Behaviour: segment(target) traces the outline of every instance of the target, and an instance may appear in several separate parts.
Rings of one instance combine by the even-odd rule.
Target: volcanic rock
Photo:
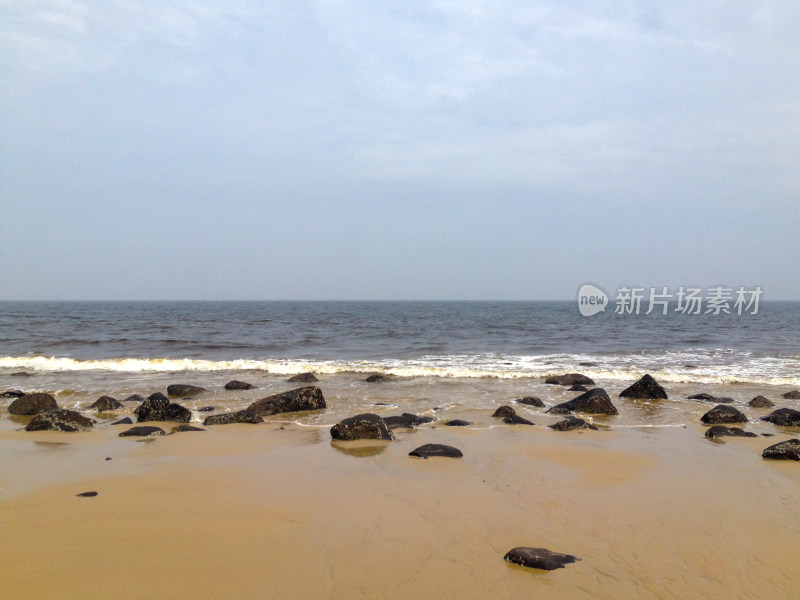
[[[159,427],[151,426],[137,426],[123,432],[119,433],[119,437],[125,437],[136,436],[140,437],[161,436],[165,435],[165,431]]]
[[[412,428],[424,424],[433,422],[432,417],[419,416],[409,413],[404,413],[399,416],[394,416],[384,417],[384,422],[389,429],[404,428]]]
[[[706,401],[715,401],[716,399],[714,396],[706,393],[700,393],[688,396],[687,399]]]
[[[618,411],[611,401],[604,389],[600,388],[595,388],[569,401],[550,408],[547,412],[555,414],[568,414],[572,412],[580,412],[588,414],[594,414],[617,415]]]
[[[581,384],[575,384],[568,388],[568,391],[579,391],[581,392],[588,391],[587,387]]]
[[[134,394],[130,396],[121,401],[124,402],[134,402],[141,403],[145,401],[145,398],[139,394]]]
[[[53,410],[58,409],[58,405],[52,395],[45,393],[33,393],[29,394],[25,394],[13,401],[8,408],[8,413],[16,415],[35,415]]]
[[[224,389],[229,390],[245,390],[256,389],[256,386],[248,383],[236,380],[233,380],[225,384]]]
[[[393,380],[392,378],[379,374],[373,374],[364,380],[371,383],[379,383],[392,382]]]
[[[331,428],[330,432],[333,439],[348,441],[364,439],[387,440],[393,440],[394,436],[388,428],[383,420],[380,416],[370,413],[366,413],[345,419]]]
[[[199,394],[205,391],[205,388],[187,384],[173,384],[168,386],[167,391],[167,395],[171,397],[184,397]]]
[[[518,415],[515,413],[504,417],[503,421],[505,424],[516,425],[514,424],[532,425],[536,425],[533,422]]]
[[[462,452],[458,449],[451,446],[440,444],[426,444],[411,451],[408,455],[426,459],[432,457],[442,457],[459,458],[463,456]]]
[[[748,404],[750,406],[756,408],[762,408],[773,407],[774,403],[765,397],[760,395],[753,398]]]
[[[496,409],[496,410],[492,415],[492,417],[497,418],[505,418],[509,416],[515,416],[516,414],[515,410],[509,406],[505,405]]]
[[[800,426],[800,411],[787,408],[782,408],[774,411],[769,415],[761,418],[762,420],[781,426]]]
[[[134,412],[137,416],[137,422],[158,421],[170,421],[186,423],[191,420],[191,411],[188,409],[175,403],[170,403],[168,399],[161,393],[155,393],[148,397]]]
[[[213,415],[206,418],[203,423],[204,426],[215,425],[220,425],[236,423],[250,423],[254,424],[263,422],[263,418],[252,410],[243,410],[216,415]]]
[[[569,416],[565,419],[549,426],[552,429],[556,431],[569,431],[579,429],[587,429],[596,430],[598,428],[582,419],[573,416]]]
[[[94,491],[88,491],[82,493],[76,494],[76,497],[94,497],[98,495],[98,492]]]
[[[712,439],[714,438],[726,436],[745,437],[758,437],[755,433],[747,432],[740,428],[734,427],[730,428],[723,425],[714,425],[705,432],[705,437]]]
[[[595,385],[595,381],[585,375],[574,373],[568,374],[557,376],[552,376],[544,380],[546,384],[569,386],[576,384],[585,385]]]
[[[307,372],[305,373],[297,374],[287,379],[287,382],[296,383],[314,383],[319,381],[317,377],[311,372]]]
[[[564,567],[567,564],[573,563],[578,560],[575,556],[553,552],[543,548],[517,547],[508,552],[504,558],[511,563],[532,568],[546,570],[553,570]]]
[[[87,408],[91,409],[95,409],[99,412],[103,412],[112,410],[116,410],[122,408],[123,406],[119,401],[112,397],[108,396],[102,396]]]
[[[25,428],[26,431],[54,430],[58,431],[71,432],[91,430],[95,421],[94,420],[83,416],[76,412],[63,409],[55,409],[37,415]]]
[[[620,393],[620,397],[643,399],[667,399],[668,397],[666,392],[660,384],[658,384],[654,378],[646,373],[642,378]]]
[[[7,391],[0,393],[0,398],[19,398],[25,395],[24,391],[18,390],[7,390]]]
[[[536,397],[528,396],[530,397],[525,397],[515,400],[515,402],[526,405],[535,407],[544,408],[545,406],[544,402],[540,398]]]
[[[326,409],[326,403],[320,388],[315,386],[307,386],[274,395],[258,400],[249,406],[247,410],[251,410],[259,415],[264,416],[280,413],[304,411]]]
[[[196,432],[205,431],[207,430],[197,427],[192,426],[190,425],[182,424],[174,428],[174,432]]]
[[[719,404],[704,414],[701,418],[701,422],[708,424],[723,424],[744,423],[748,422],[747,417],[740,411],[733,406]]]
[[[452,426],[463,427],[468,426],[471,424],[467,421],[458,419],[453,419],[455,420],[450,420],[446,422],[445,421],[445,426]]]
[[[791,439],[771,446],[765,449],[762,453],[762,457],[766,459],[785,460],[791,460],[800,461],[800,440],[796,439]]]
[[[789,392],[782,394],[782,397],[788,399],[800,399],[800,391],[796,390],[794,390]]]
[[[124,418],[119,420],[113,423],[110,424],[112,425],[129,425],[134,423],[130,417],[126,417]]]

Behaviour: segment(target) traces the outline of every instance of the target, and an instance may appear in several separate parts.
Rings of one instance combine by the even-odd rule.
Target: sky
[[[380,0],[282,1],[0,0],[0,300],[573,299],[582,283],[592,283],[612,292],[621,286],[762,287],[764,300],[800,300],[800,35],[800,2],[596,2],[508,0],[384,1]]]

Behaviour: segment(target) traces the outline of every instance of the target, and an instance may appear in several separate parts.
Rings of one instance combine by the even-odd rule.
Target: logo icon
[[[578,307],[581,315],[589,317],[600,312],[604,312],[608,303],[608,296],[604,291],[593,285],[588,284],[584,284],[580,289],[578,293]]]

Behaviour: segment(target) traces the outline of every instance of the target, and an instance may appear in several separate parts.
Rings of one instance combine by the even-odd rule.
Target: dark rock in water
[[[372,383],[379,383],[392,382],[393,380],[392,378],[379,374],[375,374],[366,378],[365,381]]]
[[[256,389],[256,386],[248,383],[236,380],[233,380],[225,384],[224,389],[229,390],[247,390]]]
[[[305,373],[297,374],[287,379],[287,382],[296,383],[314,383],[319,381],[317,377],[311,372],[307,372]]]
[[[765,449],[762,453],[762,457],[766,459],[785,460],[791,460],[800,461],[800,440],[796,439],[791,439],[786,441],[773,445]]]
[[[592,379],[584,375],[575,373],[568,374],[557,376],[552,376],[544,380],[546,384],[569,386],[576,384],[585,385],[593,385],[596,383]]]
[[[87,491],[89,492],[85,492],[77,494],[76,497],[94,497],[98,495],[98,492],[94,491]]]
[[[137,416],[137,422],[158,421],[170,421],[186,423],[191,420],[191,412],[190,410],[175,403],[170,403],[168,399],[161,393],[155,393],[150,396],[134,411]]]
[[[270,415],[279,413],[294,412],[326,409],[326,403],[320,388],[315,386],[307,386],[274,395],[258,400],[249,406],[247,410],[250,410],[262,416]]]
[[[38,414],[25,428],[26,431],[54,430],[58,431],[71,432],[91,430],[95,422],[94,420],[83,416],[76,412],[63,409],[57,409]]]
[[[130,396],[121,401],[124,402],[134,402],[141,403],[145,401],[144,397],[138,394],[134,394]]]
[[[743,423],[748,423],[747,417],[737,409],[728,405],[717,405],[702,416],[701,421],[707,424],[720,424]]]
[[[380,416],[369,413],[365,413],[348,418],[333,426],[330,431],[332,438],[338,440],[348,441],[364,439],[389,440],[393,440],[394,436],[388,428],[383,420]]]
[[[517,547],[508,552],[505,556],[505,560],[518,565],[537,569],[548,570],[554,570],[559,568],[563,568],[566,564],[574,563],[579,559],[574,556],[553,552],[543,548]]]
[[[590,362],[586,361],[588,362],[579,362],[578,364],[579,366],[588,367],[593,367],[598,365],[599,364],[594,362]]]
[[[515,410],[509,406],[505,405],[498,408],[492,415],[492,417],[497,418],[505,418],[511,416],[516,416]]]
[[[762,420],[781,426],[800,426],[800,411],[787,408],[782,408],[774,411],[769,415],[761,418]]]
[[[569,431],[579,429],[587,429],[596,430],[598,428],[582,419],[572,416],[568,416],[567,418],[559,422],[549,426],[552,429],[556,431]]]
[[[618,395],[621,397],[643,399],[668,399],[667,393],[660,384],[658,384],[654,378],[646,373],[642,378],[627,388]]]
[[[198,409],[197,408],[197,412],[211,412],[217,409],[213,406],[205,406]]]
[[[125,437],[136,436],[140,437],[161,436],[165,435],[165,431],[159,427],[151,426],[137,426],[123,432],[119,433],[119,437]]]
[[[716,399],[715,397],[709,394],[705,393],[699,393],[690,396],[689,395],[687,399],[706,401],[715,401]]]
[[[24,391],[18,390],[8,390],[0,394],[0,398],[19,398],[25,395]]]
[[[515,413],[511,415],[504,417],[503,421],[505,424],[516,425],[514,424],[532,425],[536,425],[533,422],[520,416]]]
[[[782,397],[788,399],[800,399],[800,391],[796,390],[794,390],[789,392],[782,394]]]
[[[723,425],[714,425],[705,432],[705,437],[712,439],[714,438],[726,436],[745,437],[758,437],[755,433],[747,432],[740,428],[734,427],[730,428]]]
[[[526,405],[535,407],[544,408],[545,406],[544,402],[540,398],[536,397],[525,397],[515,400],[515,402]]]
[[[206,430],[198,427],[190,426],[192,425],[181,424],[174,429],[175,432],[195,432],[206,431]]]
[[[569,401],[550,408],[547,412],[555,414],[568,414],[572,412],[580,412],[588,414],[594,414],[617,415],[618,411],[611,401],[604,389],[600,388],[595,388]]]
[[[250,410],[241,410],[239,411],[231,412],[218,415],[213,415],[206,418],[203,423],[204,426],[215,425],[220,425],[236,423],[249,423],[254,424],[263,422],[262,417],[256,413]]]
[[[119,409],[123,407],[121,403],[114,398],[109,396],[102,396],[87,408],[91,409],[95,409],[99,412],[102,412]]]
[[[459,458],[463,456],[462,452],[458,449],[451,446],[439,444],[426,444],[411,451],[408,455],[426,459],[432,457],[442,457]]]
[[[584,391],[588,391],[588,389],[586,386],[579,384],[575,384],[568,388],[568,391],[579,391],[583,392]]]
[[[167,395],[171,397],[184,397],[199,394],[206,391],[205,388],[187,384],[172,384],[167,387]]]
[[[16,415],[35,415],[53,410],[58,409],[58,405],[52,395],[45,393],[33,393],[29,394],[25,394],[13,401],[8,408],[8,413]]]
[[[730,404],[734,402],[734,399],[729,397],[719,397],[715,398],[716,403]]]
[[[454,419],[455,420],[450,420],[446,422],[445,421],[445,426],[450,426],[463,427],[468,426],[471,424],[469,422],[464,420]]]
[[[130,417],[125,417],[125,418],[119,420],[111,424],[112,425],[129,425],[134,423]]]
[[[753,398],[748,404],[750,406],[756,408],[762,408],[773,407],[774,403],[765,397],[760,395]]]
[[[14,372],[9,375],[11,377],[31,377],[35,374],[29,372],[21,371],[17,371],[19,372]]]
[[[384,417],[384,421],[389,429],[394,429],[402,427],[405,428],[412,428],[424,424],[433,422],[433,419],[429,417],[419,416],[409,413],[404,413],[400,416],[394,416]]]

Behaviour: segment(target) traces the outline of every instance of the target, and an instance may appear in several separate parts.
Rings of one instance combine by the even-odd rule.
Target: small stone
[[[256,386],[248,383],[236,380],[233,380],[225,384],[224,388],[227,390],[247,390],[256,389]]]
[[[705,433],[705,437],[712,439],[725,436],[746,437],[758,437],[755,433],[747,432],[741,428],[733,427],[730,428],[723,425],[716,425],[709,428]]]
[[[138,437],[160,436],[165,435],[164,430],[158,427],[152,426],[136,426],[119,434],[119,437],[140,436]]]
[[[122,400],[122,402],[134,402],[141,403],[145,401],[145,398],[139,394],[134,394]]]
[[[505,556],[505,560],[518,565],[536,569],[551,570],[562,568],[567,564],[573,563],[580,559],[570,555],[558,553],[543,548],[517,547],[508,552]]]
[[[204,429],[185,424],[182,424],[174,428],[174,432],[194,432],[207,431]]]
[[[512,414],[505,417],[502,421],[506,424],[514,425],[518,424],[527,425],[535,425],[535,423],[516,414]]]
[[[205,406],[198,409],[197,408],[197,412],[211,412],[217,409],[213,406]]]
[[[569,416],[565,419],[552,425],[548,426],[555,431],[569,431],[579,429],[587,429],[596,430],[598,428],[582,419],[573,416]]]
[[[795,390],[782,394],[782,397],[786,399],[800,399],[800,390]]]
[[[497,418],[505,418],[511,416],[515,416],[516,414],[515,410],[509,406],[505,405],[496,409],[496,410],[492,415],[492,417]]]
[[[417,448],[409,453],[408,455],[425,459],[433,457],[442,457],[459,458],[463,456],[462,452],[458,449],[451,446],[440,444],[427,444]]]
[[[336,440],[348,441],[364,439],[389,440],[393,440],[394,436],[388,428],[384,421],[380,416],[369,413],[365,413],[348,418],[333,426],[330,431],[332,438]]]
[[[715,397],[709,394],[705,393],[697,393],[699,394],[690,395],[687,399],[695,400],[708,401],[715,401],[716,399]]]
[[[229,424],[236,423],[248,423],[253,424],[262,423],[263,421],[262,417],[254,412],[249,410],[242,410],[238,411],[232,412],[217,415],[213,415],[206,418],[203,423],[204,426]]]
[[[432,418],[423,416],[419,416],[409,413],[404,413],[399,416],[394,416],[384,417],[384,421],[389,429],[404,428],[413,428],[423,424],[434,422]]]
[[[173,384],[168,386],[167,391],[167,395],[170,397],[184,397],[199,394],[206,391],[205,388],[188,384]]]
[[[91,409],[95,409],[99,412],[103,412],[120,409],[124,406],[120,402],[112,397],[108,396],[102,396],[87,408]]]
[[[540,398],[536,397],[528,396],[530,397],[525,397],[515,400],[515,402],[525,405],[542,408],[546,407],[544,403]]]
[[[568,386],[576,384],[585,385],[595,385],[595,381],[585,375],[574,373],[550,377],[545,380],[545,384]]]
[[[113,423],[110,424],[113,425],[129,425],[133,423],[132,419],[129,417],[125,417]]]
[[[85,492],[77,494],[76,497],[94,497],[98,495],[98,492],[94,491],[87,491],[89,492]]]
[[[457,419],[453,419],[455,420],[450,420],[446,422],[445,421],[445,426],[460,427],[465,427],[470,425],[470,422],[463,420]]]
[[[288,379],[287,378],[287,382],[296,383],[314,383],[320,381],[313,373],[309,372],[305,372],[293,376]]]
[[[395,381],[391,378],[380,374],[375,374],[366,378],[365,381],[372,383],[385,383]]]
[[[748,404],[750,406],[756,408],[766,408],[773,407],[774,403],[765,397],[760,395],[753,398]]]

